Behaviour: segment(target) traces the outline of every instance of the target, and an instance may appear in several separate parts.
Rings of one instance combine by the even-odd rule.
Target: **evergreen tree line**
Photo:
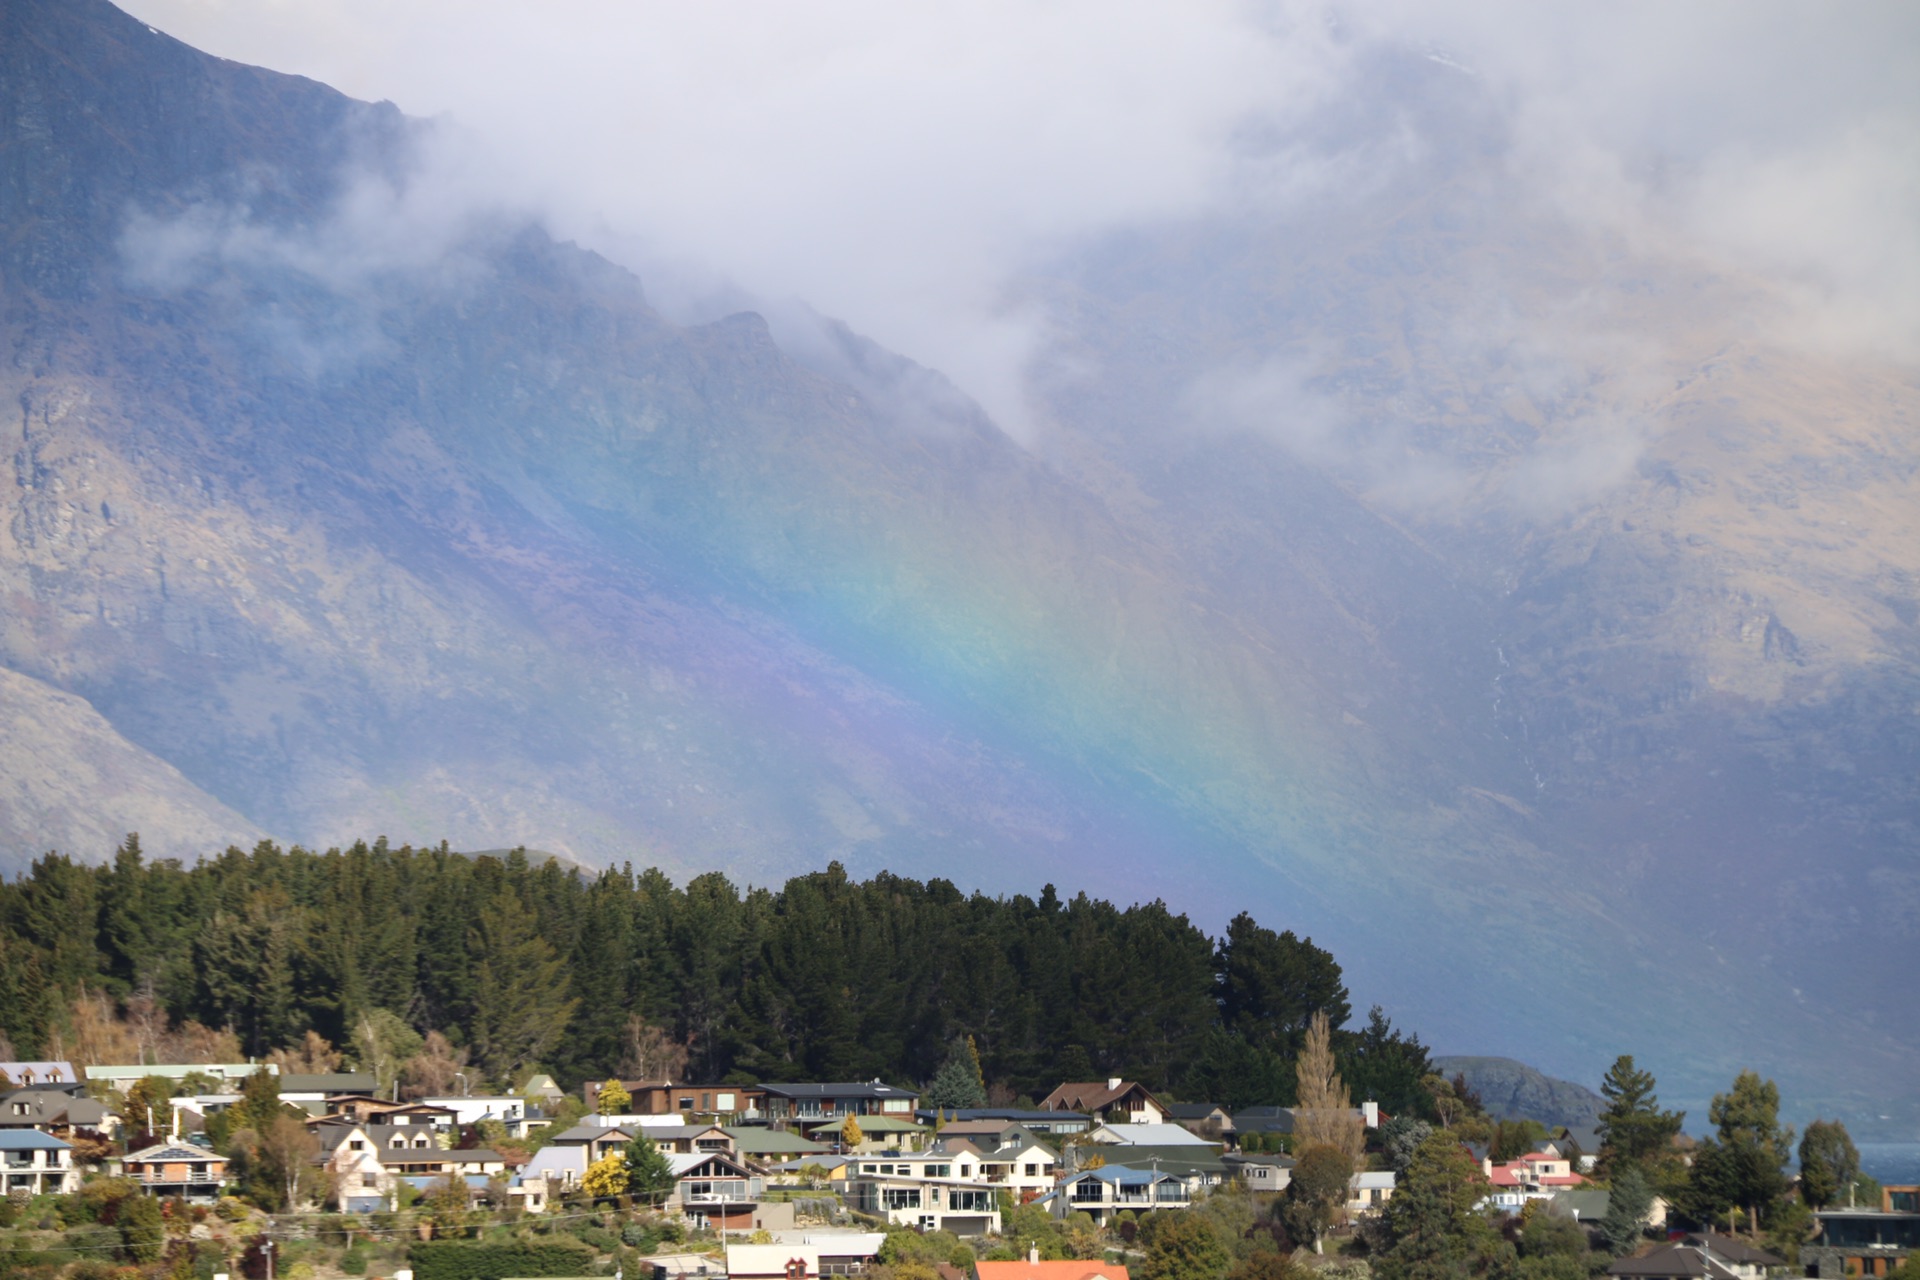
[[[1328,1015],[1342,1072],[1355,1099],[1374,1098],[1390,1111],[1427,1111],[1427,1049],[1375,1010],[1356,1028],[1340,967],[1324,948],[1241,914],[1218,940],[1158,902],[1122,908],[1090,897],[965,895],[945,879],[920,882],[885,873],[857,882],[837,863],[774,888],[740,889],[716,872],[677,886],[658,870],[589,872],[515,852],[500,858],[366,842],[323,853],[265,843],[198,862],[147,861],[131,836],[106,865],[91,866],[51,853],[0,889],[0,1028],[18,1058],[74,1050],[77,1014],[95,1006],[174,1030],[139,1041],[157,1061],[188,1029],[260,1057],[319,1034],[368,1070],[401,1039],[453,1047],[475,1073],[507,1086],[539,1066],[566,1084],[624,1074],[741,1083],[762,1080],[929,1080],[966,1036],[996,1102],[1043,1095],[1060,1081],[1124,1076],[1176,1095],[1233,1105],[1294,1103],[1294,1062],[1315,1013]]]

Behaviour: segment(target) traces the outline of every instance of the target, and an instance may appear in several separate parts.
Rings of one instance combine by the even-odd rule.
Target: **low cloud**
[[[1644,253],[1749,275],[1772,296],[1771,339],[1906,358],[1920,331],[1920,218],[1916,218],[1919,10],[1895,4],[1815,8],[1777,3],[1625,4],[1581,11],[1527,4],[1255,4],[1213,0],[1183,6],[1002,0],[932,9],[853,0],[799,6],[479,0],[130,0],[137,16],[216,53],[315,76],[355,94],[457,121],[486,148],[485,175],[461,193],[535,207],[553,228],[638,269],[655,297],[685,320],[745,299],[797,299],[948,375],[1017,434],[1043,430],[1027,382],[1035,356],[1074,315],[1032,308],[1029,282],[1111,236],[1388,188],[1396,170],[1496,153],[1505,175],[1485,199],[1544,209]],[[369,191],[322,257],[377,264],[429,241],[402,194]],[[1447,70],[1464,113],[1435,122],[1432,103],[1397,100],[1391,50]],[[191,261],[210,235],[231,255],[258,252],[217,225],[147,231],[142,247],[161,271]],[[1310,411],[1275,430],[1321,431]]]

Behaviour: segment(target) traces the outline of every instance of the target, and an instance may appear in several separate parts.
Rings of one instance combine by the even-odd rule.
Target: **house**
[[[735,1155],[758,1161],[791,1159],[830,1153],[833,1149],[830,1145],[811,1141],[789,1132],[751,1125],[747,1126],[725,1126],[724,1131],[733,1139]]]
[[[107,1105],[97,1100],[56,1089],[21,1089],[0,1100],[0,1129],[32,1129],[62,1137],[70,1137],[75,1130],[109,1134],[118,1126],[118,1118]]]
[[[848,1206],[898,1225],[923,1231],[945,1229],[966,1237],[990,1234],[999,1231],[998,1189],[984,1179],[982,1153],[963,1139],[944,1139],[920,1153],[883,1152],[873,1157],[863,1154],[848,1176],[846,1195]]]
[[[643,1135],[663,1152],[684,1154],[715,1151],[737,1154],[736,1141],[727,1130],[716,1124],[695,1124],[687,1125],[655,1126],[636,1126],[630,1131],[635,1137]]]
[[[1103,1122],[1095,1126],[1089,1134],[1088,1141],[1094,1144],[1136,1146],[1189,1147],[1215,1151],[1219,1150],[1219,1144],[1210,1142],[1177,1123],[1131,1123],[1109,1124]]]
[[[765,1190],[763,1180],[737,1158],[722,1152],[698,1152],[690,1154],[673,1154],[665,1156],[677,1180],[663,1207],[690,1219],[696,1225],[718,1231],[736,1230],[749,1231],[760,1228],[758,1209]]]
[[[930,1130],[910,1119],[881,1114],[854,1118],[862,1134],[859,1149],[865,1151],[918,1148],[930,1135]],[[845,1119],[801,1123],[794,1126],[811,1140],[839,1146],[841,1133]]]
[[[1494,1202],[1504,1207],[1516,1194],[1522,1199],[1551,1194],[1560,1189],[1579,1187],[1586,1184],[1588,1179],[1572,1170],[1570,1159],[1553,1149],[1529,1153],[1514,1161],[1496,1164],[1488,1157],[1481,1159],[1481,1169],[1494,1189]]]
[[[337,1123],[318,1126],[314,1131],[322,1147],[312,1160],[327,1172],[334,1204],[341,1212],[356,1213],[374,1212],[387,1208],[394,1190],[393,1178],[382,1161],[374,1141],[362,1125]]]
[[[868,1082],[813,1084],[767,1084],[760,1087],[764,1093],[764,1113],[769,1122],[841,1119],[847,1116],[885,1115],[903,1119],[912,1118],[918,1103],[918,1092],[876,1081]]]
[[[0,1073],[14,1087],[61,1088],[65,1091],[77,1091],[84,1086],[84,1081],[71,1062],[57,1061],[0,1061]]]
[[[347,1096],[371,1097],[379,1082],[372,1073],[344,1072],[320,1074],[298,1074],[282,1073],[279,1077],[279,1097],[282,1102],[305,1108],[314,1113],[325,1113],[329,1111],[328,1103],[331,1098]]]
[[[452,1126],[464,1128],[488,1119],[502,1123],[512,1136],[525,1137],[528,1116],[527,1104],[521,1098],[503,1095],[432,1097],[421,1100],[427,1105],[452,1112]]]
[[[219,1198],[225,1179],[227,1159],[203,1148],[182,1142],[162,1142],[126,1156],[123,1162],[124,1175],[140,1184],[148,1194],[176,1196],[186,1199],[212,1202]]]
[[[632,1099],[626,1111],[636,1115],[696,1115],[757,1120],[761,1118],[765,1095],[764,1090],[757,1086],[675,1084],[671,1081],[634,1080],[620,1082]],[[583,1086],[583,1096],[589,1107],[597,1111],[602,1081],[588,1081]]]
[[[1379,1212],[1393,1194],[1397,1175],[1391,1171],[1361,1171],[1352,1175],[1349,1184],[1349,1195],[1346,1207],[1349,1213],[1371,1215]]]
[[[549,1111],[565,1100],[566,1094],[560,1089],[552,1076],[544,1073],[535,1073],[519,1091],[521,1096]]]
[[[636,1273],[635,1280],[728,1280],[727,1268],[723,1261],[706,1254],[692,1253],[675,1253],[671,1254],[658,1254],[639,1260],[638,1264],[647,1269]]]
[[[1115,1077],[1102,1082],[1061,1084],[1041,1102],[1041,1110],[1078,1112],[1107,1123],[1164,1123],[1167,1117],[1166,1108],[1142,1085]]]
[[[990,1144],[968,1143],[969,1147],[979,1153],[979,1179],[991,1187],[1009,1192],[1018,1203],[1028,1203],[1051,1191],[1055,1183],[1057,1167],[1054,1153],[1034,1135],[1023,1128],[1015,1126]],[[956,1137],[955,1142],[967,1141]]]
[[[823,1230],[772,1231],[774,1242],[766,1244],[728,1245],[725,1274],[728,1280],[817,1280],[821,1277],[859,1276],[874,1264],[885,1237],[884,1233]]]
[[[1030,1248],[1028,1258],[1017,1261],[976,1262],[972,1270],[972,1280],[1130,1280],[1126,1266],[1100,1261],[1075,1260],[1071,1261],[1042,1261],[1037,1256],[1037,1250]]]
[[[385,1172],[398,1177],[433,1176],[444,1172],[442,1135],[422,1126],[392,1126],[380,1124],[370,1124],[362,1127],[372,1148],[376,1152]]]
[[[611,1154],[622,1152],[638,1133],[647,1132],[651,1137],[652,1131],[635,1126],[631,1130],[621,1126],[609,1126],[590,1123],[583,1123],[547,1138],[548,1145],[561,1147],[578,1146],[586,1148],[588,1164],[595,1163]],[[663,1150],[674,1150],[664,1146]]]
[[[538,1150],[522,1169],[520,1175],[521,1179],[536,1179],[543,1183],[549,1197],[560,1195],[581,1185],[590,1162],[586,1146],[561,1146],[549,1145]]]
[[[1229,1177],[1237,1178],[1248,1191],[1275,1193],[1283,1191],[1290,1185],[1291,1172],[1295,1165],[1293,1158],[1282,1155],[1228,1153],[1220,1158]]]
[[[1690,1235],[1634,1257],[1620,1259],[1609,1266],[1607,1274],[1632,1280],[1758,1280],[1783,1273],[1788,1264],[1784,1259],[1728,1236],[1710,1232]],[[1856,1271],[1849,1274],[1874,1274]]]
[[[1167,1107],[1169,1120],[1208,1142],[1231,1144],[1233,1137],[1233,1122],[1231,1114],[1223,1107],[1209,1103],[1172,1104]]]
[[[357,1094],[331,1095],[325,1102],[325,1119],[338,1118],[361,1124],[373,1123],[393,1127],[424,1127],[451,1131],[459,1115],[456,1109],[417,1102],[404,1103],[392,1102]]]
[[[1079,1212],[1087,1212],[1098,1226],[1106,1226],[1122,1210],[1131,1209],[1140,1212],[1191,1207],[1191,1195],[1186,1183],[1178,1177],[1149,1169],[1117,1165],[1106,1165],[1067,1176],[1046,1199],[1053,1217],[1063,1219]]]
[[[1263,1105],[1244,1108],[1234,1113],[1232,1119],[1236,1140],[1243,1141],[1248,1134],[1270,1135],[1289,1135],[1294,1131],[1295,1118],[1293,1108]]]
[[[1880,1276],[1900,1266],[1908,1258],[1920,1252],[1920,1186],[1891,1185],[1884,1187],[1879,1208],[1831,1209],[1815,1213],[1819,1231],[1814,1241],[1801,1247],[1801,1260],[1809,1275],[1831,1280],[1846,1276]]]
[[[67,1194],[79,1189],[80,1175],[73,1165],[71,1145],[65,1141],[34,1129],[0,1130],[0,1177],[4,1177],[4,1190],[7,1195]]]
[[[975,1136],[982,1131],[975,1126],[997,1123],[1002,1126],[1017,1124],[1036,1134],[1055,1136],[1073,1136],[1090,1131],[1093,1121],[1072,1111],[1039,1111],[1014,1108],[967,1108],[953,1109],[919,1108],[914,1117],[923,1125],[940,1125],[942,1134],[959,1126],[964,1136]]]
[[[84,1076],[87,1082],[101,1081],[123,1094],[134,1081],[144,1078],[156,1077],[178,1082],[189,1076],[205,1076],[237,1092],[248,1077],[261,1070],[277,1077],[281,1073],[272,1063],[228,1063],[224,1064],[116,1064],[84,1067]]]

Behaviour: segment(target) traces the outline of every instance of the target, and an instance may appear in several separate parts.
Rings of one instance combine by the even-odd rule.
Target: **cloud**
[[[1625,4],[1586,9],[1526,4],[1114,3],[1109,0],[990,0],[949,7],[835,0],[799,6],[603,0],[129,0],[137,16],[213,52],[314,76],[364,98],[390,98],[411,113],[452,117],[486,145],[494,194],[538,207],[554,228],[637,268],[655,297],[687,317],[746,298],[797,299],[948,375],[1018,433],[1036,432],[1028,366],[1065,317],[1035,307],[1023,282],[1111,233],[1355,192],[1455,147],[1499,150],[1507,181],[1487,198],[1531,202],[1647,249],[1753,274],[1780,297],[1777,338],[1897,352],[1920,336],[1920,219],[1914,216],[1920,10],[1899,4],[1810,7],[1776,3]],[[1449,71],[1479,115],[1427,133],[1379,55],[1408,50]],[[354,224],[378,240],[378,218]]]

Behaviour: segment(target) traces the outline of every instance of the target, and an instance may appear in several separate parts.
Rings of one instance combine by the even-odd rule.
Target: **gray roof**
[[[902,1098],[918,1100],[918,1091],[873,1081],[868,1082],[818,1083],[781,1083],[763,1084],[755,1087],[770,1095],[794,1099],[811,1098]]]
[[[549,1136],[547,1140],[550,1144],[559,1145],[587,1144],[614,1138],[629,1141],[640,1128],[628,1129],[617,1126],[607,1126],[582,1122],[561,1133]]]
[[[353,1072],[318,1074],[283,1074],[278,1077],[279,1092],[284,1093],[319,1093],[331,1095],[350,1094],[370,1094],[379,1086],[376,1077],[370,1073]]]
[[[1699,1250],[1679,1244],[1667,1244],[1641,1256],[1619,1259],[1607,1268],[1609,1275],[1657,1280],[1680,1277],[1690,1280],[1735,1280],[1733,1273],[1721,1265],[1703,1257]]]
[[[1203,1103],[1171,1104],[1166,1107],[1167,1114],[1174,1120],[1205,1120],[1217,1112],[1224,1116],[1227,1115],[1225,1109],[1215,1104]]]

